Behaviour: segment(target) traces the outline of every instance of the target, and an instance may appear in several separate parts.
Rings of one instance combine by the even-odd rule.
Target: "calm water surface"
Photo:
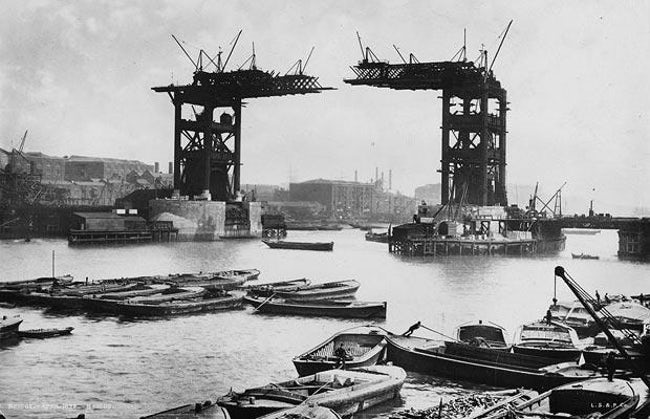
[[[56,274],[70,273],[78,280],[199,271],[252,268],[261,269],[260,282],[308,277],[316,282],[356,278],[362,285],[357,294],[359,300],[388,300],[388,315],[382,326],[400,334],[416,321],[449,335],[459,323],[479,319],[490,320],[512,331],[521,323],[541,318],[554,295],[553,267],[561,264],[585,289],[603,294],[649,292],[650,264],[619,261],[616,256],[618,238],[615,231],[604,231],[596,236],[568,235],[566,250],[558,255],[537,258],[495,257],[403,258],[390,255],[385,244],[366,242],[362,230],[346,229],[341,231],[289,232],[292,240],[336,241],[333,253],[270,249],[256,240],[107,247],[75,248],[60,240],[35,240],[29,243],[0,241],[0,281],[22,280],[51,275],[53,250]],[[63,418],[85,413],[88,418],[136,417],[180,404],[213,398],[231,389],[241,389],[296,377],[291,358],[342,329],[368,323],[364,321],[258,315],[249,309],[157,320],[136,321],[80,315],[61,315],[36,308],[0,309],[2,314],[23,316],[23,329],[74,326],[73,335],[46,340],[26,340],[0,349],[0,410],[9,418]],[[435,405],[442,399],[483,388],[410,373],[400,401],[368,411],[363,417],[384,416],[403,407],[425,408]],[[597,254],[601,260],[572,260],[570,252]],[[574,299],[561,281],[556,287],[559,300]]]

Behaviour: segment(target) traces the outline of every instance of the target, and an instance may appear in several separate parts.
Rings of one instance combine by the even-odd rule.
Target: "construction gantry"
[[[408,62],[400,55],[405,63],[395,64],[378,60],[375,54],[368,48],[364,50],[362,45],[363,59],[355,66],[351,67],[356,77],[343,82],[353,85],[362,85],[400,90],[442,90],[442,118],[441,191],[441,204],[452,202],[479,205],[507,205],[506,186],[506,122],[507,104],[506,91],[487,66],[487,51],[483,51],[477,64],[466,60],[463,53],[458,61],[429,62],[421,63],[411,54]]]
[[[319,84],[318,78],[302,74],[305,67],[299,59],[295,73],[281,75],[256,69],[253,52],[250,68],[224,72],[228,59],[222,64],[220,52],[216,63],[202,49],[196,62],[185,52],[195,66],[193,82],[187,85],[171,85],[151,88],[157,92],[167,92],[174,106],[175,112],[174,147],[174,188],[180,195],[201,196],[205,199],[221,201],[232,201],[240,190],[242,99],[316,93],[330,89]],[[215,67],[213,72],[203,71],[202,56],[206,56]],[[184,119],[183,106],[192,106],[193,118]],[[215,121],[215,111],[220,116]]]

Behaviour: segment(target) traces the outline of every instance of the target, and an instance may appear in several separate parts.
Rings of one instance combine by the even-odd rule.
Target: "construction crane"
[[[539,197],[538,192],[539,182],[537,182],[535,187],[533,196],[529,202],[529,207],[528,211],[530,216],[536,216],[541,213],[545,210],[547,210],[551,213],[553,218],[560,217],[562,216],[561,203],[561,191],[568,182],[564,182],[548,200],[544,201]],[[541,203],[542,207],[537,211],[537,202]],[[554,200],[554,207],[555,208],[551,209],[550,204]]]
[[[598,306],[598,302],[578,284],[566,271],[562,266],[555,267],[555,277],[560,277],[574,294],[583,306],[589,313],[599,327],[605,334],[608,338],[609,342],[620,352],[629,364],[634,372],[646,385],[650,390],[650,379],[646,376],[646,372],[633,360],[619,341],[614,336],[610,330],[610,326],[614,326],[623,333],[624,336],[629,339],[637,345],[643,345],[642,340],[634,333],[621,326],[614,316],[603,306],[599,311],[600,315],[596,313],[594,307]]]
[[[41,198],[44,192],[40,176],[31,173],[31,168],[27,159],[23,153],[28,131],[27,129],[22,137],[18,147],[13,149],[7,167],[0,171],[0,213],[0,227],[12,224],[22,226],[25,237],[29,240],[33,223],[34,206]]]

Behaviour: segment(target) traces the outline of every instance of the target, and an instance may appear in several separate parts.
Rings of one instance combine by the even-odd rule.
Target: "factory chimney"
[[[154,162],[154,174],[160,173],[159,172],[160,167],[159,162]]]
[[[381,175],[381,181],[382,187],[383,189],[384,181],[384,173],[382,170]]]
[[[378,167],[376,167],[375,174],[375,182],[379,181],[379,172]]]
[[[168,172],[169,174],[173,174],[173,162],[169,162],[168,165]]]
[[[389,169],[389,178],[388,183],[389,181],[388,189],[391,190],[392,190],[392,169]]]
[[[358,182],[358,174],[357,170],[355,170],[354,175],[354,179],[355,183]]]

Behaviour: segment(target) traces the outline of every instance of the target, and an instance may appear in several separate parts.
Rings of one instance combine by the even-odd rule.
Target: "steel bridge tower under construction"
[[[244,99],[314,93],[332,89],[319,85],[318,78],[302,74],[306,65],[300,59],[289,71],[296,70],[285,75],[259,70],[255,64],[255,52],[248,60],[251,67],[242,69],[243,65],[233,71],[224,71],[228,60],[222,61],[220,52],[216,61],[201,50],[196,61],[191,58],[178,40],[173,37],[195,67],[192,83],[187,85],[171,85],[151,88],[156,92],[166,92],[174,105],[174,189],[181,195],[219,201],[233,201],[240,190],[242,107]],[[193,118],[187,119],[183,118],[183,107],[192,109]],[[204,71],[203,63],[207,63],[206,67],[214,64],[214,71]],[[220,114],[215,121],[215,113]]]
[[[351,68],[356,78],[343,80],[350,85],[362,85],[400,90],[442,90],[442,120],[441,187],[441,203],[446,204],[450,202],[487,206],[496,205],[507,206],[506,181],[506,135],[507,93],[487,65],[487,51],[482,51],[480,61],[476,64],[461,57],[458,61],[420,62],[411,54],[408,63],[402,56],[403,64],[393,64],[379,60],[371,50],[362,46],[363,60]]]

